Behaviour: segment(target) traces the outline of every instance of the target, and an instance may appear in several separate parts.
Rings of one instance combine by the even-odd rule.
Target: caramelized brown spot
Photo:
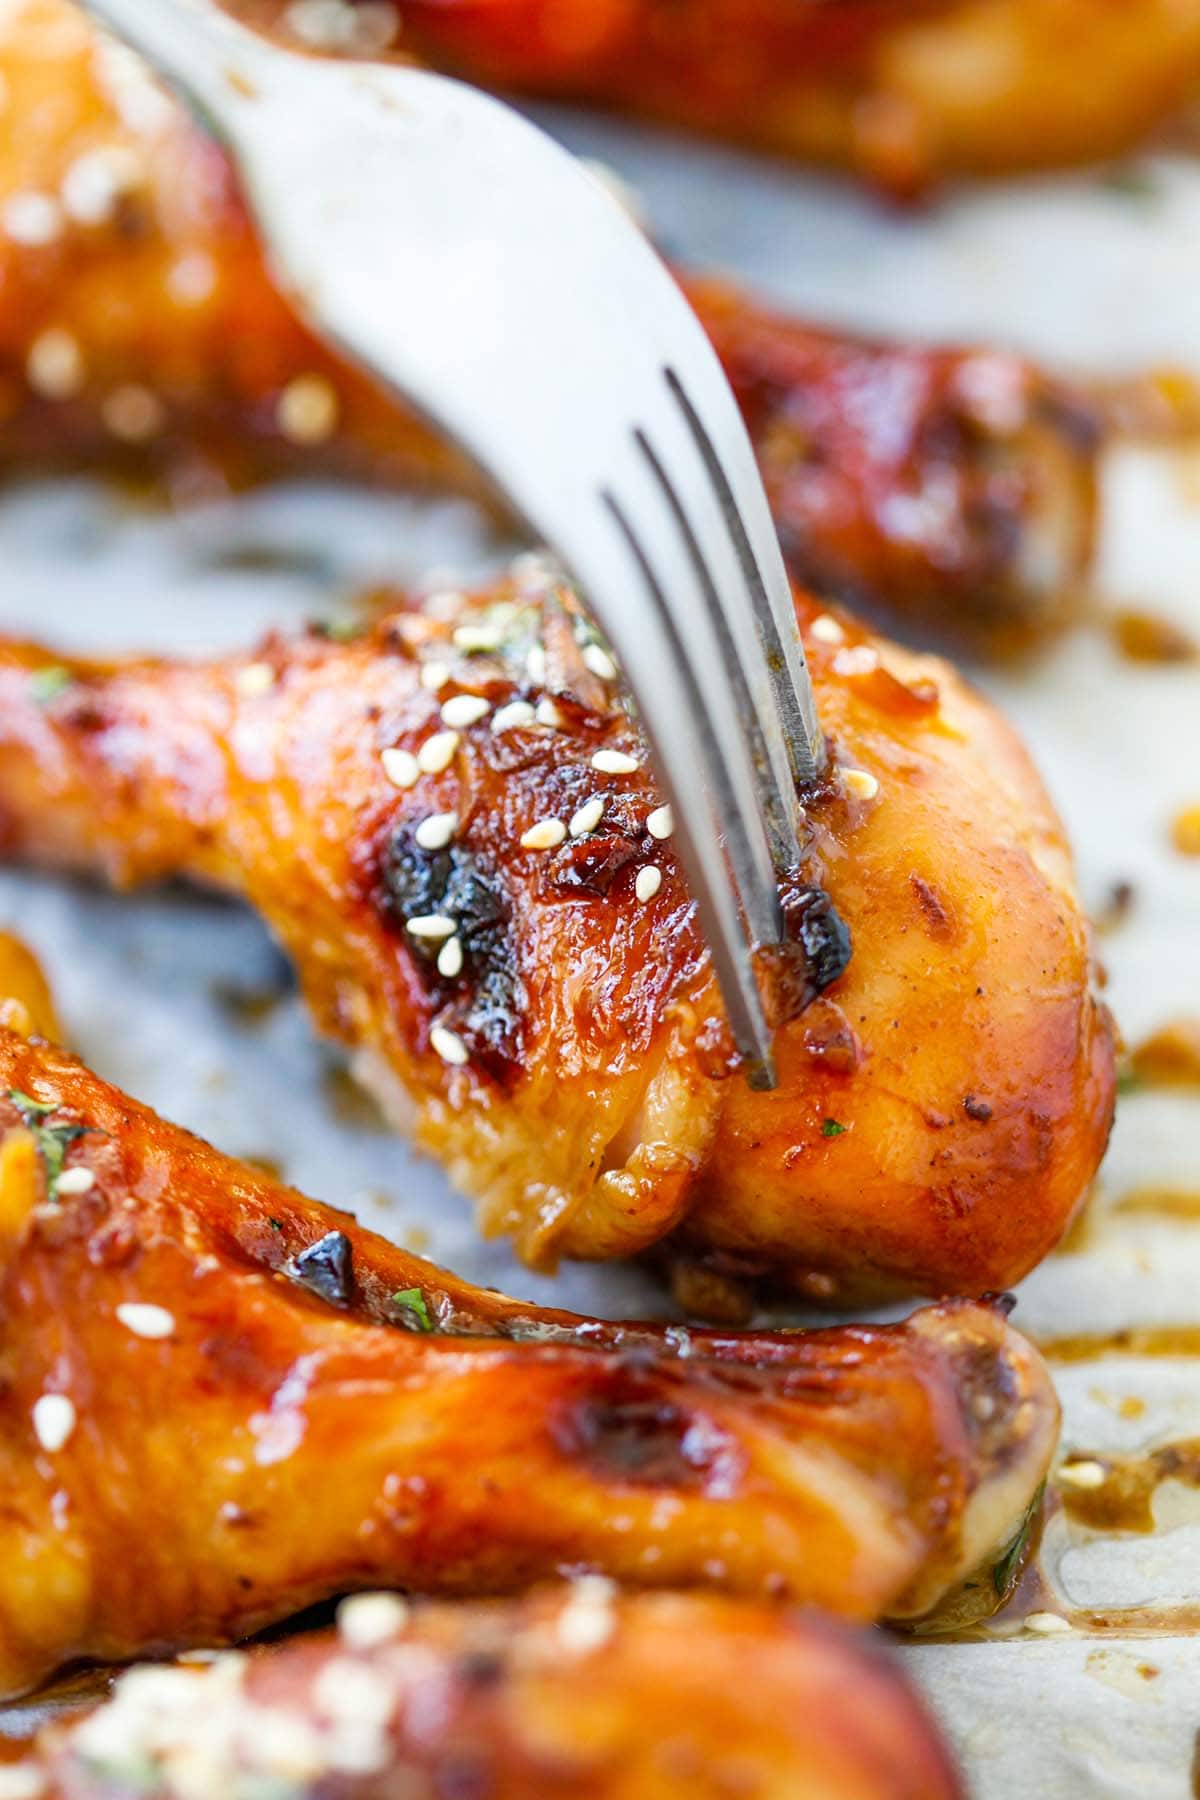
[[[609,1475],[639,1486],[661,1486],[720,1495],[735,1492],[740,1466],[740,1451],[711,1419],[674,1403],[664,1385],[649,1378],[633,1363],[606,1374],[602,1387],[573,1403],[554,1433],[561,1450],[571,1458],[579,1458]]]
[[[822,997],[813,1002],[805,1016],[803,1044],[808,1055],[826,1069],[839,1074],[851,1074],[859,1067],[864,1055],[862,1044],[843,1009],[828,998]]]
[[[952,915],[946,903],[933,886],[921,876],[914,873],[909,876],[910,885],[916,898],[930,937],[943,941],[952,936],[954,927]]]

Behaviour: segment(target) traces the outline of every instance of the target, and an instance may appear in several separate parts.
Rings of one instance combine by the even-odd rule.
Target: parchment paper
[[[985,338],[1032,349],[1061,366],[1104,374],[1166,360],[1200,372],[1200,171],[1183,159],[1143,162],[1137,181],[1115,184],[1090,175],[1014,184],[952,198],[922,216],[890,214],[846,188],[781,167],[559,113],[550,119],[577,147],[603,157],[633,181],[662,240],[693,262],[734,272],[812,316],[910,333]],[[606,1313],[661,1309],[661,1295],[637,1273],[572,1269],[542,1281],[475,1236],[465,1202],[344,1094],[334,1053],[316,1045],[294,997],[257,1016],[237,1000],[278,984],[278,960],[261,928],[238,909],[184,892],[117,898],[62,882],[0,870],[0,923],[21,929],[47,960],[75,1044],[102,1073],[231,1152],[274,1160],[291,1181],[481,1282]],[[325,612],[362,580],[417,578],[439,564],[468,575],[501,552],[468,508],[294,488],[169,519],[78,482],[0,495],[0,626],[81,647],[202,649],[248,641],[265,623]],[[1131,1040],[1180,1013],[1200,1014],[1200,867],[1169,849],[1168,821],[1183,805],[1200,803],[1200,668],[1140,668],[1118,660],[1103,631],[1090,626],[1020,673],[978,673],[1026,732],[1075,837],[1086,899],[1100,909],[1116,880],[1136,884],[1131,919],[1103,942],[1114,1010]],[[1200,1715],[1200,1639],[1022,1633],[976,1643],[914,1646],[902,1652],[956,1741],[978,1797],[1130,1796],[1174,1800],[1193,1794],[1192,1752]],[[1125,1099],[1090,1229],[1079,1249],[1053,1258],[1022,1287],[1016,1321],[1035,1336],[1200,1321],[1200,1224],[1104,1212],[1128,1188],[1155,1185],[1200,1189],[1200,1097],[1146,1092]],[[1106,592],[1200,629],[1200,480],[1184,458],[1125,451],[1106,470],[1101,576]],[[1130,1450],[1200,1432],[1200,1362],[1121,1356],[1061,1369],[1067,1448]],[[1059,1569],[1072,1604],[1110,1608],[1200,1600],[1200,1506],[1170,1485],[1160,1492],[1156,1533],[1074,1541]],[[261,550],[282,552],[287,566],[263,569]],[[1130,1395],[1145,1404],[1135,1421],[1120,1409]]]

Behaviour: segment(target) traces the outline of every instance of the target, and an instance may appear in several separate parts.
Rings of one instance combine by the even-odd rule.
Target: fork
[[[800,793],[817,779],[825,753],[786,572],[749,439],[717,358],[667,269],[603,183],[517,112],[467,85],[416,68],[317,59],[274,46],[235,22],[212,0],[85,0],[92,13],[163,73],[231,152],[279,281],[314,329],[408,400],[471,456],[525,526],[562,560],[616,654],[675,815],[677,843],[745,1070],[753,1086],[773,1086],[770,1035],[753,952],[784,936],[777,879],[799,862]]]

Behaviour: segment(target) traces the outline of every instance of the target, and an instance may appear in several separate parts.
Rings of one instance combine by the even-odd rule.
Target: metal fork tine
[[[651,721],[645,721],[658,768],[673,805],[689,823],[678,844],[709,946],[735,1044],[747,1061],[746,1076],[751,1086],[764,1090],[775,1085],[771,1040],[746,940],[744,921],[738,903],[741,887],[736,857],[732,871],[711,808],[712,795],[697,796],[681,758],[694,766],[696,757],[688,746],[664,740]],[[696,676],[660,579],[621,501],[609,490],[603,500],[641,576],[656,620],[673,652],[671,671],[685,689],[687,703],[704,721],[704,708]],[[709,780],[721,785],[720,758],[711,756],[712,737],[697,746],[702,761],[710,765]]]
[[[742,422],[728,396],[721,394],[721,409],[732,418],[734,429],[725,431],[722,441],[752,459],[753,479],[739,481],[718,455],[711,436],[675,369],[667,368],[666,379],[686,419],[720,499],[722,512],[745,575],[757,631],[740,636],[738,642],[763,654],[767,677],[775,696],[779,726],[772,746],[774,757],[785,756],[795,783],[802,789],[813,785],[825,761],[824,740],[817,715],[801,639],[796,623],[790,583]]]
[[[709,621],[722,648],[724,668],[732,687],[735,710],[763,789],[763,803],[774,871],[794,866],[799,857],[794,786],[777,715],[771,703],[771,689],[760,680],[759,691],[767,704],[756,704],[743,661],[744,651],[737,643],[718,591],[717,581],[678,491],[644,430],[636,434],[638,444],[664,494],[687,547],[700,587]]]
[[[778,940],[782,925],[776,871],[795,860],[796,782],[811,781],[824,755],[785,570],[748,436],[715,354],[677,284],[613,199],[530,123],[479,91],[414,68],[338,64],[285,52],[233,23],[215,0],[85,0],[120,32],[143,45],[231,145],[250,207],[264,229],[275,270],[309,321],[427,415],[490,476],[531,531],[554,548],[580,584],[629,675],[678,823],[678,843],[708,937],[736,1040],[760,1082],[769,1082],[769,1037],[754,973],[754,943]]]
[[[759,779],[733,700],[725,663],[703,600],[699,574],[690,557],[687,524],[679,499],[665,475],[657,495],[635,465],[636,489],[628,476],[621,503],[625,524],[637,538],[642,560],[654,577],[654,599],[670,658],[687,691],[690,715],[683,753],[705,770],[707,792],[724,836],[728,862],[750,939],[759,944],[778,940],[780,922],[776,877],[759,799]],[[661,671],[655,667],[653,685],[642,704],[649,725],[662,704],[656,690]],[[661,464],[644,432],[634,432],[634,440],[653,466]],[[639,507],[632,504],[630,495],[637,492],[644,496]],[[676,756],[681,750],[668,743]]]

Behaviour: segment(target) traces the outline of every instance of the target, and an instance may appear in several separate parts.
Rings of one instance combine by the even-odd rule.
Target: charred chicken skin
[[[335,15],[325,34],[286,0],[231,0],[230,10],[314,48],[363,52],[389,47],[441,63],[480,81],[558,97],[592,101],[854,171],[901,197],[918,194],[940,176],[997,172],[1094,159],[1125,151],[1193,97],[1200,80],[1200,5],[1194,0],[1010,0],[678,0],[665,10],[656,0],[389,0],[397,33],[380,31],[379,6],[364,7],[360,34]]]
[[[710,967],[640,740],[561,581],[523,565],[511,581],[476,599],[441,594],[434,609],[396,609],[351,643],[314,633],[212,663],[61,661],[41,649],[0,641],[0,831],[10,856],[106,875],[120,885],[183,875],[244,897],[262,913],[295,963],[319,1027],[351,1047],[360,1072],[478,1204],[484,1230],[511,1233],[528,1262],[630,1256],[658,1244],[747,1277],[766,1275],[818,1299],[979,1292],[1013,1283],[1054,1246],[1094,1173],[1107,1137],[1115,1092],[1110,1020],[1093,995],[1090,947],[1060,826],[1022,749],[991,708],[938,659],[916,657],[797,600],[831,755],[829,778],[807,804],[805,861],[782,894],[790,942],[767,969],[776,998],[778,1090],[756,1093],[739,1076]]]
[[[958,1301],[917,1313],[903,1326],[736,1335],[580,1319],[479,1292],[170,1126],[45,1043],[0,1031],[0,1484],[8,1530],[0,1581],[0,1691],[22,1691],[73,1658],[108,1661],[237,1639],[325,1597],[373,1585],[466,1595],[509,1590],[563,1570],[593,1570],[642,1586],[702,1586],[805,1600],[854,1619],[921,1614],[979,1570],[984,1608],[996,1599],[989,1567],[1022,1523],[1054,1446],[1058,1410],[1044,1365],[994,1307]]]
[[[0,169],[0,462],[17,470],[64,460],[157,467],[183,477],[200,454],[239,480],[276,469],[330,469],[381,481],[420,481],[471,487],[474,478],[432,434],[314,340],[273,287],[223,156],[190,119],[149,82],[129,54],[97,41],[84,17],[64,0],[17,0],[0,25],[6,125]],[[1013,355],[870,343],[816,330],[767,312],[720,285],[688,279],[685,286],[723,359],[753,434],[785,543],[800,579],[948,623],[1023,638],[1063,622],[1086,579],[1092,551],[1100,416],[1089,400]]]
[[[137,1792],[163,1800],[246,1800],[282,1785],[291,1800],[435,1800],[435,1796],[485,1793],[493,1800],[721,1800],[732,1792],[753,1800],[961,1800],[962,1789],[923,1709],[883,1655],[826,1622],[699,1596],[617,1596],[595,1578],[514,1603],[411,1607],[389,1594],[360,1595],[343,1604],[337,1630],[250,1654],[228,1653],[207,1667],[137,1668],[119,1679],[113,1697],[84,1719],[45,1732],[19,1765],[45,1800],[116,1800],[137,1771]]]

